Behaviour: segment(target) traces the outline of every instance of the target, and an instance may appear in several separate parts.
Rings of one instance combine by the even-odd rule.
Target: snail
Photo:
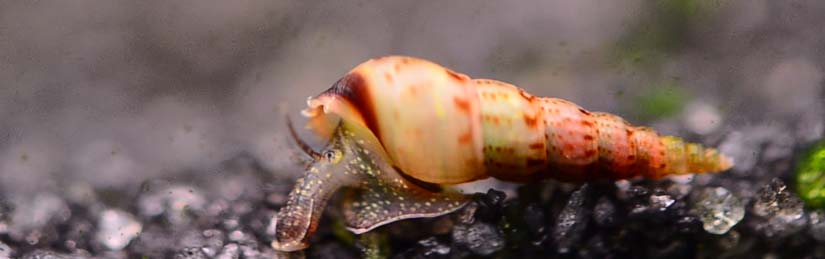
[[[397,220],[444,215],[460,208],[471,199],[455,189],[455,185],[492,177],[500,180],[524,183],[548,178],[576,182],[604,179],[614,180],[641,177],[656,179],[671,175],[719,172],[730,169],[732,161],[714,149],[683,141],[676,137],[659,135],[649,128],[633,126],[618,116],[607,113],[588,111],[571,102],[556,98],[536,97],[513,85],[489,79],[473,79],[426,60],[401,56],[388,56],[367,61],[357,66],[325,91],[308,99],[308,107],[301,112],[308,120],[308,128],[328,142],[323,151],[315,151],[298,137],[292,124],[287,123],[291,136],[312,161],[289,195],[287,202],[276,217],[276,234],[272,246],[279,251],[293,251],[307,248],[309,238],[316,229],[326,202],[335,191],[343,187],[354,189],[344,197],[343,216],[348,229],[358,235]]]

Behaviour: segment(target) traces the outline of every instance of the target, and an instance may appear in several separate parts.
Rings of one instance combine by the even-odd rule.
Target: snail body
[[[448,188],[453,185],[491,177],[507,181],[524,182],[550,178],[566,181],[584,181],[600,179],[625,179],[639,176],[656,179],[669,175],[725,171],[733,163],[715,150],[670,136],[660,136],[649,128],[633,126],[614,114],[588,111],[571,102],[556,98],[536,97],[513,85],[489,79],[474,79],[425,60],[398,55],[369,60],[356,67],[323,93],[309,99],[309,107],[302,112],[309,120],[309,129],[330,141],[325,152],[333,152],[330,158],[317,159],[290,195],[290,202],[279,212],[279,228],[273,246],[281,251],[306,248],[306,241],[329,194],[340,187],[349,186],[363,191],[352,195],[344,205],[346,220],[351,230],[359,233],[399,219],[441,215],[461,207],[468,199]],[[334,184],[318,184],[317,174],[328,174],[337,168]]]

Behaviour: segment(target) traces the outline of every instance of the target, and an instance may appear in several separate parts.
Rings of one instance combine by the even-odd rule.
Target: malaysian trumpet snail
[[[348,229],[360,234],[382,225],[402,219],[443,215],[461,208],[470,199],[450,186],[491,177],[506,181],[525,182],[550,178],[566,181],[585,181],[597,179],[625,179],[639,176],[655,179],[670,175],[724,171],[732,166],[731,160],[712,149],[669,136],[660,136],[648,128],[632,126],[616,115],[589,111],[563,99],[535,97],[515,86],[494,80],[473,79],[428,61],[409,57],[392,56],[370,60],[356,67],[324,92],[308,100],[309,107],[301,112],[309,119],[308,128],[329,142],[322,152],[314,151],[297,137],[290,123],[289,129],[299,146],[314,160],[289,195],[288,202],[277,215],[275,249],[287,252],[307,248],[309,238],[316,228],[327,199],[340,187],[353,187],[344,200],[343,213]]]

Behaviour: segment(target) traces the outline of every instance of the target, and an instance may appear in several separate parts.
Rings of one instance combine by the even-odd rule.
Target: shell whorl
[[[619,179],[640,175],[651,178],[658,178],[666,175],[723,171],[731,166],[731,162],[715,150],[684,142],[674,137],[661,137],[648,128],[632,126],[620,117],[607,113],[591,112],[563,99],[535,97],[515,86],[494,80],[472,79],[428,61],[407,57],[391,56],[368,61],[355,68],[325,92],[309,100],[309,108],[303,111],[310,119],[310,127],[322,136],[331,130],[332,113],[346,122],[368,128],[379,141],[394,165],[409,176],[428,183],[449,184],[466,182],[491,176],[505,180],[524,181],[547,177],[565,180],[586,180],[598,178]]]

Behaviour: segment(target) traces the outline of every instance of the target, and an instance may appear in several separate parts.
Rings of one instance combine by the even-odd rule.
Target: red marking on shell
[[[457,108],[461,111],[465,113],[470,113],[470,103],[468,100],[457,97],[454,97],[453,100],[454,103]]]
[[[581,121],[580,119],[580,123],[584,126],[588,127],[592,127],[594,126],[593,122],[590,122],[592,121],[586,119],[582,119]]]
[[[366,126],[380,139],[381,137],[374,108],[374,104],[371,99],[368,84],[362,75],[356,72],[352,73],[349,73],[340,79],[330,88],[320,95],[334,95],[339,96],[349,101],[360,114]]]
[[[470,143],[472,139],[472,133],[468,131],[459,136],[458,141],[461,144],[470,144]]]
[[[538,126],[538,117],[536,116],[532,116],[525,114],[523,115],[524,119],[527,126],[531,128],[534,128]]]
[[[596,152],[598,151],[590,149],[592,150],[586,150],[585,152],[585,156],[590,157],[594,156],[598,153]]]
[[[392,83],[393,82],[393,78],[391,74],[388,72],[384,74],[385,78],[385,79],[388,83]]]
[[[587,141],[591,141],[594,140],[594,137],[590,135],[585,135],[584,134],[583,139]]]
[[[528,146],[530,149],[543,150],[545,147],[545,143],[543,142],[535,142],[537,143],[533,143]]]

